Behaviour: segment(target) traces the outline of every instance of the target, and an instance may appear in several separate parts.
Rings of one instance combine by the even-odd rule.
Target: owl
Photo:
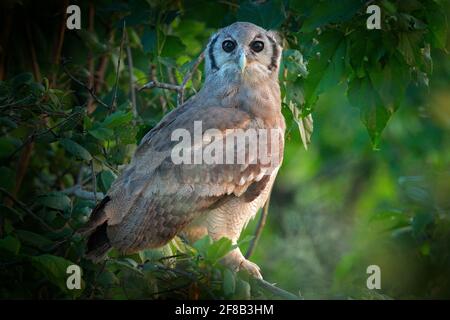
[[[149,248],[156,248],[164,245],[177,235],[192,243],[208,234],[214,240],[226,237],[236,244],[243,229],[266,202],[282,161],[284,142],[285,121],[282,115],[278,75],[282,49],[276,34],[250,23],[236,22],[220,30],[211,37],[205,51],[205,81],[201,90],[180,106],[169,113],[143,137],[132,159],[112,185],[107,195],[93,211],[85,229],[88,235],[87,256],[95,261],[101,260],[112,247],[126,254]],[[261,149],[268,150],[269,158],[279,161],[261,161],[259,152],[249,152],[250,138],[243,144],[226,149],[227,155],[243,154],[244,161],[199,161],[176,163],[173,159],[173,151],[180,141],[173,138],[173,133],[179,130],[194,135],[195,125],[201,123],[201,134],[214,131],[216,139],[203,137],[191,148],[208,147],[215,141],[231,141],[229,132],[256,132],[257,137],[264,136],[259,133],[272,130],[282,133],[274,140],[266,139],[263,145],[259,142]],[[233,270],[245,269],[256,278],[262,278],[260,268],[254,263],[246,259],[237,246],[221,260]]]

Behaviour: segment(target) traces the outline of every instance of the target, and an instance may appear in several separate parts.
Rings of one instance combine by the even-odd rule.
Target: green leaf
[[[405,96],[406,89],[410,81],[409,69],[400,57],[392,56],[387,61],[382,68],[380,64],[373,65],[369,70],[365,70],[362,78],[354,78],[349,82],[347,94],[349,100],[352,105],[359,108],[361,113],[361,118],[369,133],[374,148],[378,147],[381,134],[391,116],[401,105]]]
[[[11,155],[15,150],[16,149],[15,140],[9,137],[3,136],[4,137],[0,137],[0,159],[6,158],[7,157]]]
[[[425,12],[428,24],[428,28],[431,32],[431,42],[433,46],[439,48],[443,49],[446,47],[448,26],[447,25],[447,18],[441,5],[431,0],[426,0],[426,7]]]
[[[154,53],[156,49],[157,45],[157,37],[155,29],[150,27],[151,26],[145,26],[143,34],[141,39],[141,43],[143,47],[143,49],[145,53]]]
[[[288,75],[293,75],[292,80],[296,80],[299,76],[304,78],[308,76],[308,71],[302,55],[300,51],[291,49],[283,50],[283,65],[288,71]]]
[[[17,235],[22,242],[22,243],[36,247],[40,249],[45,249],[43,248],[49,247],[53,245],[53,242],[49,239],[39,234],[25,230],[17,230],[15,231]]]
[[[403,32],[399,34],[399,38],[398,49],[403,56],[405,60],[410,66],[414,66],[419,64],[421,60],[421,53],[420,48],[422,47],[423,31],[417,31],[415,32]]]
[[[284,20],[286,15],[283,1],[276,0],[274,1],[261,2],[247,1],[241,4],[237,13],[237,19],[240,21],[246,21],[251,22],[266,29],[276,29],[280,27]]]
[[[26,84],[30,84],[33,80],[33,76],[31,73],[27,72],[26,73],[22,73],[17,75],[10,80],[12,84],[13,89],[15,90],[21,86]]]
[[[0,125],[9,127],[14,129],[18,127],[17,123],[15,122],[11,119],[7,117],[0,117]]]
[[[87,29],[79,29],[81,30],[77,30],[77,33],[83,41],[87,48],[93,49],[95,52],[102,53],[106,52],[108,50],[108,46],[101,42],[99,40],[96,34],[92,32],[87,31]]]
[[[383,231],[392,230],[404,227],[409,225],[410,223],[409,217],[405,213],[401,211],[389,210],[391,211],[382,211],[378,213],[371,217],[370,221],[371,225],[371,228],[375,228],[376,230]]]
[[[129,124],[131,121],[133,117],[132,113],[123,111],[120,110],[106,117],[102,124],[103,126],[108,128],[111,129]]]
[[[223,237],[222,238],[212,243],[207,250],[207,258],[210,262],[215,263],[218,261],[234,248],[233,247],[231,240],[227,238]]]
[[[106,193],[109,189],[116,178],[116,176],[112,171],[108,170],[105,170],[100,173],[99,186],[103,193]]]
[[[88,161],[90,161],[92,158],[91,154],[83,147],[74,141],[69,139],[65,138],[60,140],[60,144],[62,145],[64,149],[73,155],[77,158]]]
[[[346,44],[344,37],[341,33],[334,32],[330,32],[321,36],[318,48],[318,54],[308,62],[309,73],[305,81],[304,89],[305,95],[305,111],[309,113],[312,107],[316,102],[320,94],[331,87],[335,86],[344,77]]]
[[[238,246],[240,246],[244,244],[248,243],[254,239],[256,237],[253,235],[247,235],[241,239],[239,239],[238,243],[237,241]]]
[[[305,32],[309,32],[319,27],[321,27],[327,24],[334,23],[343,22],[348,20],[354,16],[360,8],[364,5],[364,1],[356,0],[327,0],[318,2],[312,7],[312,11],[304,23],[301,30]]]
[[[19,252],[21,245],[20,241],[15,238],[15,237],[9,235],[2,239],[0,239],[0,250],[3,250],[8,252],[14,255],[17,255]]]
[[[235,292],[236,286],[236,282],[235,273],[230,270],[231,269],[225,268],[223,272],[223,291],[225,296],[230,296],[234,294]]]
[[[115,133],[116,135],[120,140],[123,144],[137,144],[136,137],[138,130],[139,129],[135,126],[130,127],[129,125],[128,127],[122,126],[124,127],[119,127],[115,129]]]
[[[106,141],[112,139],[114,136],[114,131],[108,128],[102,127],[96,127],[98,128],[94,128],[88,131],[90,135],[101,141]]]
[[[34,268],[41,272],[44,277],[42,278],[49,281],[64,291],[68,291],[66,283],[68,275],[66,272],[68,267],[74,263],[61,257],[48,254],[43,255],[31,257],[32,264]],[[72,290],[75,291],[80,291],[78,290]]]
[[[37,198],[36,203],[40,204],[49,208],[55,209],[63,211],[70,208],[71,206],[71,202],[70,198],[66,195],[62,193],[60,193],[54,192]]]
[[[173,36],[168,34],[165,38],[163,47],[161,52],[161,56],[164,57],[169,57],[176,58],[179,56],[180,52],[184,52],[186,48],[179,37]]]
[[[213,241],[209,235],[207,235],[194,242],[192,246],[199,252],[199,254],[203,256],[204,257],[206,257],[208,248]]]
[[[16,178],[16,172],[13,170],[7,167],[0,167],[0,187],[4,188],[5,190],[12,191],[15,185]]]
[[[375,89],[369,77],[365,77],[363,78],[354,78],[349,84],[347,94],[350,103],[355,107],[360,108],[360,116],[368,131],[374,148],[378,148],[380,141],[381,133],[385,127],[390,117],[394,111],[391,107],[384,105],[379,95]]]
[[[412,223],[412,227],[414,234],[419,235],[420,235],[424,234],[428,225],[432,224],[434,220],[433,215],[427,212],[420,212],[413,217]]]

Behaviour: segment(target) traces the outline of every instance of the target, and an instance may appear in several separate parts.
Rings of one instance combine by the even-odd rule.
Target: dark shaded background
[[[450,68],[447,23],[448,1],[370,1],[382,8],[382,31],[366,30],[365,1],[142,1],[77,1],[82,11],[82,31],[65,30],[65,8],[69,1],[3,1],[0,5],[1,44],[0,51],[0,185],[2,189],[0,251],[0,297],[5,298],[193,298],[273,298],[244,275],[235,275],[218,265],[205,248],[199,245],[177,260],[175,271],[170,271],[176,260],[160,258],[185,252],[173,243],[160,250],[148,250],[130,257],[120,257],[114,251],[108,264],[97,266],[83,259],[84,240],[74,233],[87,221],[92,207],[107,190],[124,163],[128,162],[140,138],[169,110],[176,107],[176,93],[160,89],[137,92],[138,88],[151,79],[179,84],[213,32],[235,21],[250,21],[269,29],[278,29],[284,40],[284,62],[280,77],[284,99],[283,108],[288,124],[285,158],[273,191],[267,223],[252,258],[262,269],[266,279],[284,289],[308,298],[405,299],[450,297],[450,102]],[[66,266],[73,263],[83,266],[83,290],[75,292],[65,289]],[[304,150],[295,121],[312,111],[314,131],[308,151]],[[370,265],[381,266],[382,290],[368,290],[366,268]],[[187,96],[191,95],[201,86],[202,72],[200,68],[188,83]],[[250,224],[242,238],[253,233],[258,219]],[[106,107],[91,96],[86,88],[91,88]],[[126,20],[126,37],[122,31]]]

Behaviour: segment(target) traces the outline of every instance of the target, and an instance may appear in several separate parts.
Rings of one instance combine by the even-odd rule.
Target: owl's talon
[[[246,259],[244,260],[242,260],[239,266],[239,269],[242,270],[242,269],[246,270],[249,274],[258,279],[263,279],[260,268],[258,265]]]
[[[233,271],[237,272],[240,270],[245,270],[252,276],[259,279],[263,279],[260,268],[258,265],[244,258],[242,254],[239,250],[237,250],[229,253],[223,260],[224,264],[228,265]]]

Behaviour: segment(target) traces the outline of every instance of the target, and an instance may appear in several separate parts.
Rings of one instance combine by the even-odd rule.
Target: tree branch
[[[159,82],[155,80],[149,82],[139,89],[138,91],[141,91],[145,89],[150,89],[155,88],[155,87],[169,90],[173,90],[177,91],[181,90],[181,86],[179,85],[164,83]]]
[[[82,189],[81,185],[76,184],[75,186],[62,190],[61,192],[68,195],[73,195],[79,198],[83,199],[96,201],[96,199],[104,198],[104,194],[100,192],[92,192]]]
[[[181,89],[178,94],[178,104],[180,105],[184,103],[184,93],[187,82],[191,79],[195,71],[196,70],[197,70],[199,66],[204,59],[204,52],[202,52],[197,59],[194,64],[190,71],[188,71],[183,79],[181,86]]]
[[[204,58],[204,51],[199,56],[190,70],[186,74],[184,77],[181,85],[166,83],[159,82],[155,79],[154,79],[143,86],[137,91],[141,91],[145,89],[151,89],[156,87],[158,88],[177,91],[178,92],[177,101],[178,106],[184,103],[184,96],[185,90],[187,83],[192,77],[195,71],[200,65]]]
[[[287,300],[302,300],[302,297],[296,295],[280,288],[276,287],[275,285],[268,282],[262,279],[255,279],[255,280],[259,286],[260,286],[267,291],[278,297],[283,298]]]

